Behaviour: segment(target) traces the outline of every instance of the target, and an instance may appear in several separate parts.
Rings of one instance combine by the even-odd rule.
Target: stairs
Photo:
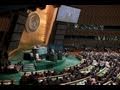
[[[35,67],[34,64],[24,64],[23,69],[24,72],[28,72],[35,71]]]

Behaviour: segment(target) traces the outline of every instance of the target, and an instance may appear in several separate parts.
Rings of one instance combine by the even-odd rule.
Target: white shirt
[[[97,66],[98,64],[99,63],[95,60],[93,60],[92,65]]]
[[[106,61],[105,66],[109,68],[110,66],[108,61]]]

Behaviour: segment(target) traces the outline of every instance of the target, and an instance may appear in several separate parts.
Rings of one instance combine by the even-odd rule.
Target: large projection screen
[[[80,15],[80,12],[81,10],[77,8],[69,7],[71,6],[61,5],[59,9],[56,21],[67,22],[73,23],[77,23]]]

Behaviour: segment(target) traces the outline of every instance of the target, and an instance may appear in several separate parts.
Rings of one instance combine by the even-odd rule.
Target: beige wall
[[[52,31],[53,25],[55,21],[57,13],[58,8],[53,8],[55,7],[50,6],[48,10],[47,19],[46,33],[45,44],[47,45]]]
[[[39,43],[44,43],[45,37],[46,26],[47,18],[47,7],[45,10],[41,10],[37,8],[35,12],[38,13],[38,14],[40,18],[40,24],[38,30],[34,32],[26,32],[24,29],[24,31],[21,38],[19,46],[19,48],[27,48],[29,46]]]

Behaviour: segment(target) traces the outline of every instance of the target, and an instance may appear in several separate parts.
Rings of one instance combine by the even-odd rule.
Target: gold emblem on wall
[[[40,18],[38,14],[34,12],[31,12],[28,16],[25,27],[26,27],[26,31],[29,32],[35,32],[38,28],[40,24]]]

